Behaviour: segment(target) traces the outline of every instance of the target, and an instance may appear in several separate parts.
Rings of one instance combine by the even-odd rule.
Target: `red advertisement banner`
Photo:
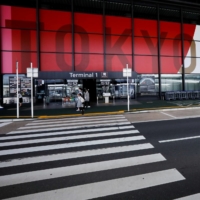
[[[74,69],[77,71],[99,71],[120,72],[128,64],[138,73],[158,73],[158,39],[157,20],[139,19],[135,18],[131,25],[131,18],[112,16],[106,16],[105,20],[106,24],[105,30],[106,36],[104,42],[103,31],[103,16],[101,15],[78,13],[74,13],[74,44],[72,41],[72,14],[68,12],[40,9],[40,70],[43,71],[70,71]],[[26,73],[26,69],[31,61],[36,67],[37,63],[36,16],[36,10],[31,8],[25,8],[6,6],[1,6],[1,35],[2,45],[1,49],[2,55],[2,59],[1,64],[3,73],[15,73],[15,65],[16,61],[21,62],[19,73]],[[171,74],[179,72],[182,66],[182,45],[180,23],[160,21],[160,49],[161,73],[167,73]],[[184,24],[183,30],[184,42],[184,58],[190,54],[199,58],[197,48],[198,44],[193,42],[195,33],[197,26],[192,24]],[[72,61],[73,43],[75,55],[74,66],[73,68]],[[134,31],[132,38],[132,25]],[[104,67],[104,57],[106,65]]]

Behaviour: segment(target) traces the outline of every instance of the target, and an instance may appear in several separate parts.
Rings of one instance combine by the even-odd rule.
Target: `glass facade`
[[[126,82],[122,75],[122,71],[126,64],[138,75],[131,79],[129,84],[130,90],[135,92],[134,96],[142,96],[149,95],[161,97],[161,93],[168,91],[200,90],[199,80],[200,68],[200,38],[199,34],[200,24],[200,12],[196,9],[182,7],[181,5],[174,6],[161,4],[132,2],[99,1],[95,3],[89,0],[85,1],[85,7],[81,4],[79,0],[68,0],[64,7],[58,4],[54,7],[50,6],[46,6],[40,2],[38,7],[35,5],[24,7],[17,5],[0,5],[1,14],[0,18],[1,56],[0,73],[2,85],[0,89],[0,96],[4,98],[8,97],[12,97],[11,88],[11,78],[16,71],[15,66],[16,61],[19,61],[19,73],[24,77],[26,73],[26,69],[32,61],[34,67],[39,67],[39,76],[35,83],[34,93],[36,100],[43,99],[43,96],[48,95],[52,101],[56,101],[68,96],[72,97],[78,87],[84,87],[84,78],[82,74],[88,73],[95,74],[107,73],[108,77],[95,77],[95,87],[93,89],[93,93],[101,99],[102,91],[108,91],[117,98],[122,98],[126,96],[127,91]],[[103,85],[107,81],[101,81],[101,78],[110,80],[108,85]],[[72,87],[70,83],[76,84],[71,79],[78,80],[77,85]],[[71,72],[75,73],[75,76],[70,75]]]

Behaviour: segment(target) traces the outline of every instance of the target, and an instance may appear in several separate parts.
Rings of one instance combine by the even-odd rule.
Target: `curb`
[[[5,116],[4,118],[0,118],[0,122],[9,122],[26,121],[35,120],[50,119],[54,119],[72,117],[84,117],[93,116],[108,115],[127,114],[133,114],[146,113],[164,111],[174,111],[179,110],[196,109],[200,109],[200,106],[187,107],[183,106],[175,106],[171,107],[161,107],[157,108],[141,109],[132,109],[129,111],[125,110],[109,112],[87,113],[83,114],[85,115],[80,114],[76,114],[58,115],[54,115],[50,116],[46,115],[36,116],[33,118],[28,117],[26,116],[22,116],[21,119],[15,119],[15,117],[13,116]],[[10,119],[11,118],[13,119]]]
[[[123,111],[113,111],[115,112],[110,112],[94,113],[87,113],[83,115],[81,114],[74,114],[64,115],[48,116],[39,116],[38,119],[48,119],[59,118],[74,117],[79,117],[90,116],[109,115],[122,114],[125,112]]]
[[[153,112],[166,111],[172,111],[181,110],[196,109],[200,109],[200,107],[198,106],[189,107],[181,106],[177,106],[175,107],[162,107],[158,108],[142,109],[132,109],[132,110],[128,112],[128,111],[125,113],[142,113],[146,112],[145,113],[149,112]]]
[[[19,119],[7,119],[3,118],[5,119],[0,119],[0,122],[12,122],[25,121],[35,120],[37,118],[25,119],[26,118]],[[13,115],[12,118],[14,118]],[[9,117],[11,118],[11,116]]]

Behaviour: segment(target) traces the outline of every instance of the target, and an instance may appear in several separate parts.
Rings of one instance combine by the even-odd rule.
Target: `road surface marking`
[[[98,133],[90,134],[92,133],[85,135],[77,135],[61,137],[57,137],[55,134],[53,138],[49,138],[35,139],[23,141],[6,142],[0,143],[0,147],[10,146],[19,145],[40,143],[51,142],[62,141],[78,139],[82,139],[93,138],[99,137],[116,136],[116,137],[118,136],[130,134],[136,134],[140,132],[137,130],[128,130],[130,131],[110,132]],[[71,134],[70,132],[69,134]]]
[[[165,115],[169,116],[175,119],[176,119],[176,117],[172,115],[168,114],[164,112],[159,112]]]
[[[64,167],[41,170],[16,174],[1,176],[0,177],[0,187],[30,182],[44,180],[56,178],[69,176],[88,173],[101,171],[114,169],[127,167],[145,164],[158,162],[167,160],[160,154],[153,154],[151,155],[147,155],[135,157],[126,158],[99,162],[83,164],[75,165]]]
[[[77,127],[80,125],[84,124],[85,125],[95,124],[106,123],[108,122],[108,120],[104,120],[106,121],[90,121],[78,122],[70,123],[68,122],[56,124],[46,125],[29,126],[28,126],[17,128],[21,130],[24,129],[29,129],[27,130],[33,129],[37,129],[38,127],[43,128],[51,127],[55,127],[59,126],[57,127],[63,126],[61,127],[68,126],[73,126],[73,125]],[[115,123],[113,122],[117,123],[120,122],[118,123],[123,122],[129,122],[125,119],[121,119],[117,120],[119,119],[115,120],[115,119],[113,120],[109,120],[109,123],[111,122]]]
[[[93,118],[89,117],[86,118],[86,117],[80,119],[78,118],[65,118],[53,120],[46,120],[38,121],[40,120],[34,121],[31,123],[26,124],[26,126],[33,126],[45,124],[52,124],[70,122],[78,122],[93,121],[97,121],[114,119],[118,120],[121,119],[127,119],[123,116],[113,117],[113,116],[111,117],[102,117],[104,118],[100,117],[96,118],[92,117]]]
[[[46,133],[42,133],[30,135],[20,135],[12,136],[14,135],[10,132],[5,135],[8,135],[4,137],[0,137],[0,141],[2,140],[6,140],[6,138],[13,139],[25,138],[40,137],[48,136],[61,135],[68,134],[79,133],[83,133],[94,132],[101,131],[116,130],[131,129],[135,127],[131,125],[131,126],[112,127],[102,128],[96,128],[88,129],[84,130],[86,129],[79,130],[63,131]]]
[[[1,127],[11,124],[13,122],[3,122],[5,123],[0,123],[0,127]]]
[[[163,140],[159,141],[159,143],[164,143],[171,142],[180,141],[187,140],[200,138],[200,136],[195,136],[191,137],[179,138],[175,139]]]
[[[176,169],[171,169],[167,170],[161,171],[139,175],[122,178],[105,181],[76,186],[60,189],[49,191],[33,194],[17,197],[6,199],[9,200],[40,200],[38,199],[47,200],[61,200],[65,199],[82,200],[86,200],[90,199],[97,198],[123,193],[137,190],[151,187],[161,185],[178,181],[181,181],[185,179]]]
[[[8,155],[24,153],[32,152],[45,151],[49,150],[62,149],[75,147],[79,147],[97,145],[104,144],[117,143],[135,141],[139,140],[143,140],[146,138],[142,136],[135,136],[133,137],[120,138],[110,139],[96,140],[92,141],[88,141],[72,143],[62,144],[58,144],[42,146],[34,147],[20,148],[8,150],[1,150],[0,152],[0,156],[4,155]]]
[[[95,125],[90,125],[74,126],[69,126],[67,125],[63,127],[49,128],[38,129],[32,130],[26,130],[12,131],[7,134],[27,133],[32,133],[40,131],[57,131],[69,129],[71,130],[72,129],[83,128],[96,127],[100,127],[105,126],[103,127],[110,126],[114,126],[123,125],[132,124],[129,122],[125,122],[121,123],[118,122],[114,123],[108,123],[104,124],[106,123]]]
[[[114,147],[108,148],[98,149],[82,151],[65,153],[59,154],[55,154],[51,155],[34,157],[18,159],[11,160],[4,162],[0,162],[0,168],[16,166],[23,165],[39,163],[62,160],[76,158],[80,158],[85,157],[102,155],[109,154],[120,153],[134,151],[149,149],[151,149],[155,147],[149,143],[145,143],[143,144],[134,145],[126,146]]]

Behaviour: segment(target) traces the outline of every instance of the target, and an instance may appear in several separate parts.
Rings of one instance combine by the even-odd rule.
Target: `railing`
[[[195,99],[200,99],[200,91],[167,91],[169,92],[165,92],[164,99],[167,100],[180,100]]]

